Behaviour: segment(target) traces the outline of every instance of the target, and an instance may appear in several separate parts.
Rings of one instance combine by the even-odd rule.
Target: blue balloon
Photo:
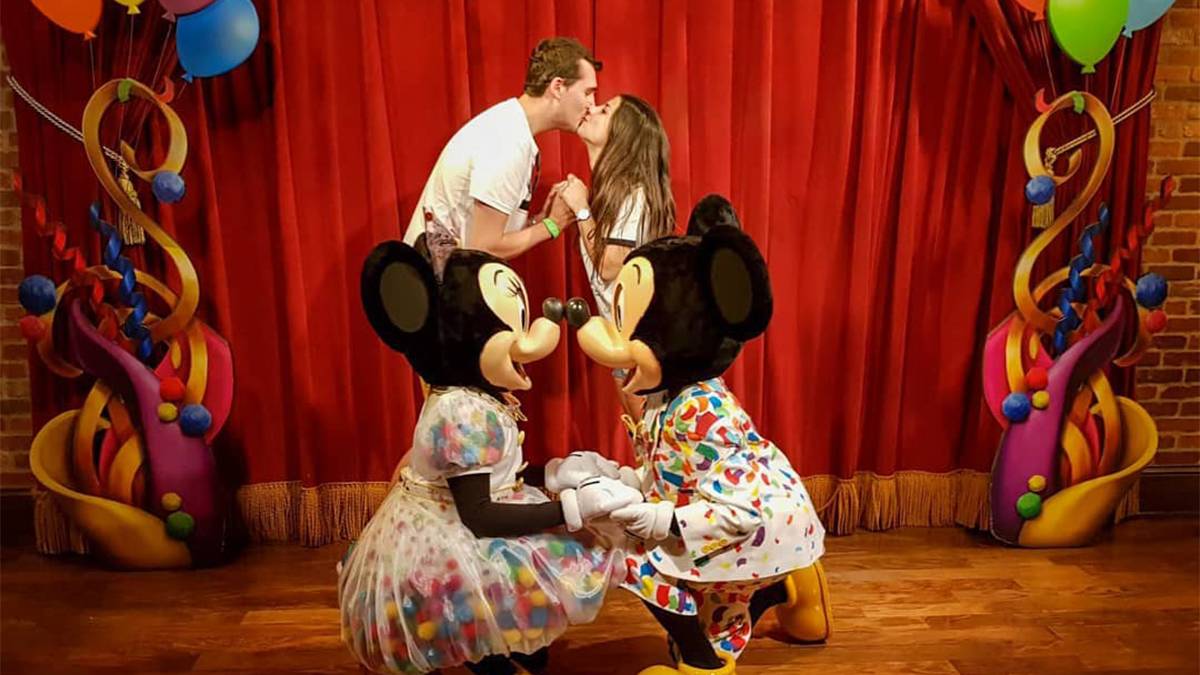
[[[1136,284],[1136,297],[1138,304],[1151,309],[1159,307],[1166,299],[1168,292],[1167,282],[1160,274],[1150,273],[1139,278]]]
[[[1047,176],[1037,176],[1029,180],[1025,188],[1025,196],[1030,203],[1036,205],[1042,205],[1047,203],[1054,197],[1055,185],[1054,180]]]
[[[1130,0],[1126,24],[1122,34],[1126,37],[1131,37],[1133,31],[1144,29],[1160,19],[1173,4],[1175,0]]]
[[[1002,412],[1007,419],[1012,422],[1022,422],[1027,419],[1030,413],[1032,406],[1030,399],[1025,393],[1014,392],[1005,397],[1002,403]]]
[[[42,275],[31,275],[23,280],[20,284],[18,290],[19,301],[22,307],[31,314],[39,316],[53,310],[56,304],[56,288],[52,280]]]
[[[152,190],[158,200],[165,203],[175,203],[181,200],[185,193],[186,189],[185,183],[179,174],[169,171],[161,171],[156,173],[152,181]]]
[[[1099,208],[1098,219],[1101,230],[1108,227],[1110,221],[1110,210],[1106,204],[1102,203]]]
[[[255,49],[260,33],[259,17],[251,0],[216,0],[211,4],[196,12],[177,17],[176,27],[178,59],[187,73],[187,79],[197,76],[210,77],[228,72],[246,60]]]

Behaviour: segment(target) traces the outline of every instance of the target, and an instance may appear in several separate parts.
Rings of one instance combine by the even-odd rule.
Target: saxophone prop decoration
[[[31,312],[21,322],[22,331],[51,372],[69,379],[85,374],[96,379],[80,408],[57,415],[40,430],[31,447],[30,464],[35,477],[85,539],[89,551],[115,567],[127,569],[182,568],[222,562],[227,551],[229,510],[210,443],[227,420],[232,401],[233,375],[229,345],[195,315],[200,293],[194,266],[177,242],[140,208],[128,175],[152,183],[159,201],[174,202],[183,196],[183,183],[179,175],[187,153],[187,140],[180,118],[148,88],[128,78],[106,83],[93,94],[83,113],[83,137],[88,158],[102,186],[116,204],[127,227],[117,228],[102,219],[99,204],[91,206],[91,223],[102,234],[103,265],[87,266],[78,247],[67,248],[62,227],[51,233],[58,258],[72,258],[74,273],[57,288],[45,276],[28,277],[20,287],[22,304]],[[146,171],[138,167],[133,149],[121,142],[122,176],[118,178],[109,170],[99,138],[100,122],[112,104],[127,102],[131,96],[150,101],[165,118],[170,132],[169,149],[161,166]],[[130,221],[158,246],[179,274],[179,293],[135,266],[121,251]],[[152,294],[166,313],[156,317],[146,296]]]
[[[1125,274],[1134,272],[1132,256],[1152,229],[1152,212],[1169,198],[1173,183],[1167,179],[1158,198],[1148,203],[1142,223],[1129,228],[1125,242],[1115,242],[1109,264],[1097,262],[1094,239],[1109,227],[1110,211],[1101,204],[1098,221],[1085,228],[1069,266],[1053,272],[1034,286],[1031,278],[1036,258],[1081,214],[1108,172],[1114,144],[1114,122],[1101,102],[1090,94],[1073,92],[1056,99],[1030,126],[1023,151],[1030,179],[1025,194],[1034,205],[1036,227],[1039,206],[1051,205],[1055,188],[1072,178],[1079,167],[1079,151],[1070,156],[1065,176],[1053,175],[1053,160],[1043,164],[1039,139],[1046,121],[1057,112],[1070,110],[1090,116],[1098,137],[1097,159],[1084,190],[1030,244],[1018,261],[1013,284],[1017,310],[991,331],[986,343],[983,367],[986,405],[1005,430],[993,466],[991,478],[991,534],[1005,543],[1029,548],[1086,545],[1113,516],[1119,503],[1157,452],[1157,428],[1147,412],[1133,400],[1115,395],[1105,372],[1110,364],[1125,368],[1136,363],[1152,344],[1152,334],[1166,326],[1161,308],[1167,286],[1160,276],[1149,273],[1134,284]],[[1057,304],[1047,312],[1040,301],[1057,288]]]

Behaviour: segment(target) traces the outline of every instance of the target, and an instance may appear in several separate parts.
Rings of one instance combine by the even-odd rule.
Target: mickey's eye
[[[614,316],[614,322],[618,331],[621,331],[623,324],[624,307],[625,301],[623,290],[623,284],[618,283],[614,290],[613,310]]]

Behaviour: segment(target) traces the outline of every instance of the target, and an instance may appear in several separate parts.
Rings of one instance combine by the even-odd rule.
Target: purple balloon
[[[184,15],[198,11],[211,4],[215,0],[158,0],[165,10],[175,15]]]

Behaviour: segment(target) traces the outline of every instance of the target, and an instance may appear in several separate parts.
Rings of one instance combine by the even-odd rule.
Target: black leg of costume
[[[477,662],[468,663],[464,664],[466,668],[476,675],[516,675],[516,668],[508,658],[502,655],[491,655]]]
[[[539,673],[545,671],[548,665],[549,657],[549,647],[544,647],[537,650],[532,654],[526,654],[515,652],[511,654],[511,659],[527,670],[533,673]]]
[[[782,580],[770,586],[760,589],[753,594],[750,604],[751,626],[755,625],[764,612],[777,605],[786,603],[788,598],[785,582]]]
[[[724,665],[724,661],[717,656],[705,634],[697,616],[686,616],[672,613],[645,602],[652,614],[663,627],[674,642],[683,663],[696,668],[707,669],[718,669]]]

